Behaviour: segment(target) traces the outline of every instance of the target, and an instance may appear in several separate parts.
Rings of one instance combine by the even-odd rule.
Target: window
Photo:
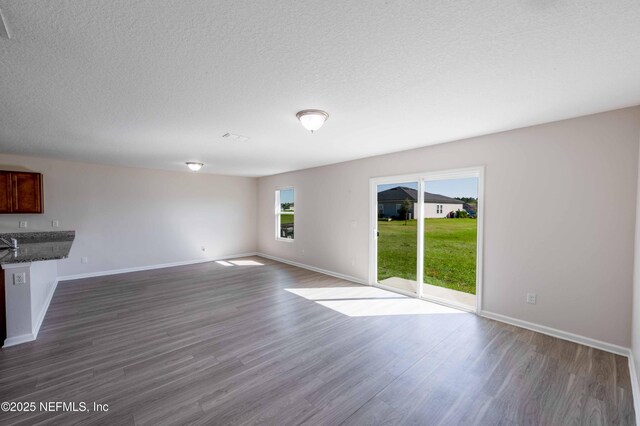
[[[294,239],[294,226],[295,204],[295,196],[293,188],[277,189],[275,195],[276,203],[275,207],[276,223],[276,239],[291,241]]]
[[[435,213],[440,214],[443,212],[443,205],[439,205],[435,206],[437,207],[437,212]]]

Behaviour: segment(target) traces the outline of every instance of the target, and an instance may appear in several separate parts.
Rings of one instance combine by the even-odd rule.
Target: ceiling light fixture
[[[189,168],[191,170],[195,172],[199,171],[203,166],[205,164],[198,162],[186,162],[186,164]]]
[[[325,111],[314,109],[308,109],[297,112],[296,116],[304,127],[312,133],[313,133],[322,127],[325,121],[329,118],[329,114]]]

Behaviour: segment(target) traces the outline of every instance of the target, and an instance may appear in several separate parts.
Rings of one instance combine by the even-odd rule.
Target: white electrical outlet
[[[84,264],[88,264],[89,262],[88,257],[81,257],[81,263]]]
[[[57,220],[53,220],[51,224],[52,227],[57,227],[55,228],[59,227],[59,221]]]
[[[19,221],[19,228],[27,228],[28,224],[28,222],[26,221]]]
[[[26,282],[26,273],[24,272],[20,273],[14,273],[13,276],[14,285],[25,284]]]
[[[527,293],[527,297],[526,300],[528,304],[536,304],[536,301],[537,297],[535,293]]]

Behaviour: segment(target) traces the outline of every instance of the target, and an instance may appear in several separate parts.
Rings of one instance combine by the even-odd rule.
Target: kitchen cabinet
[[[43,183],[42,174],[30,172],[0,171],[0,214],[39,213],[43,213]]]

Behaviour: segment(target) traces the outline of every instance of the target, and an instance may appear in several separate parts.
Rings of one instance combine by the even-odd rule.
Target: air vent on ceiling
[[[243,142],[249,140],[249,137],[239,135],[231,133],[225,133],[222,137],[227,139],[232,140],[239,142]]]

